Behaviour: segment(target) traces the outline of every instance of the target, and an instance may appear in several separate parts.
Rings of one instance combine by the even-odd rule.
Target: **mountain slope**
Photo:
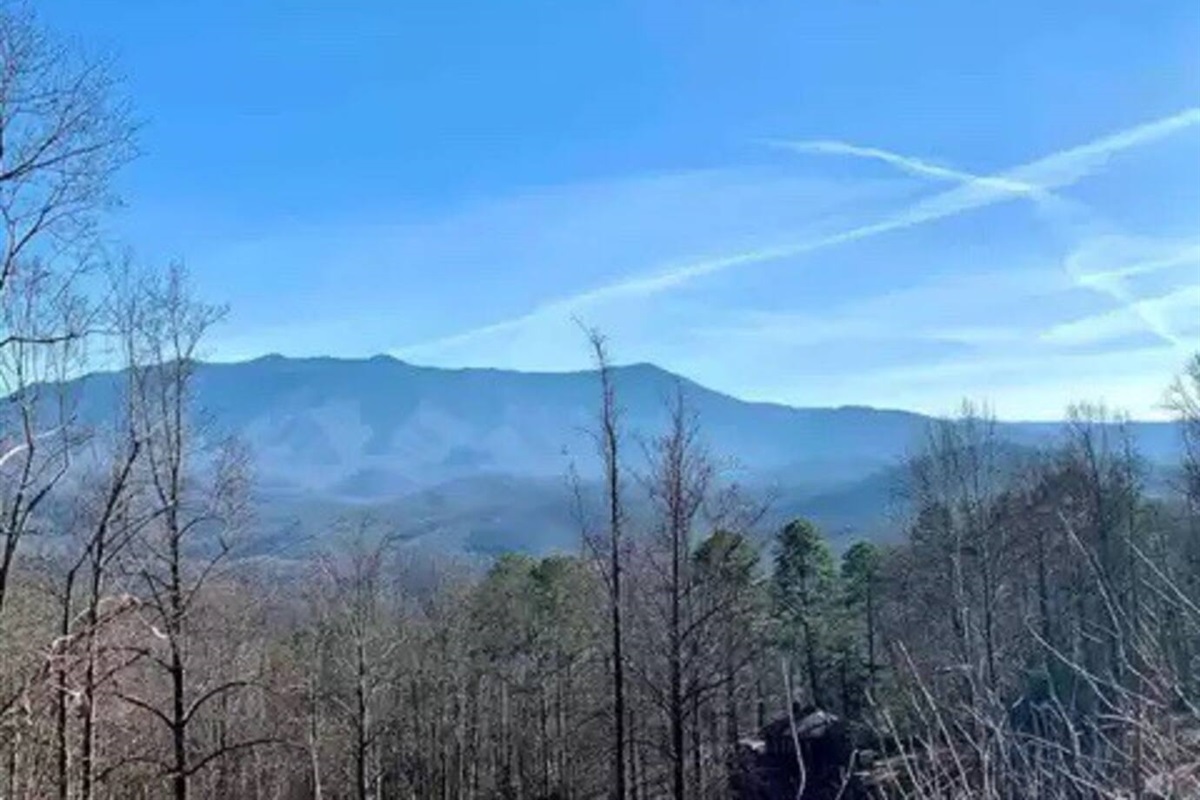
[[[486,472],[561,477],[572,458],[586,466],[595,460],[588,430],[593,424],[598,387],[594,373],[533,374],[490,370],[445,370],[415,366],[382,356],[367,360],[293,359],[271,356],[242,364],[200,364],[196,381],[196,403],[217,430],[240,435],[253,447],[263,477],[273,484],[355,495],[380,496]],[[814,474],[841,469],[858,475],[864,465],[881,465],[902,451],[925,422],[918,414],[868,409],[795,409],[777,405],[746,403],[710,390],[647,364],[618,368],[615,379],[626,425],[633,437],[653,435],[665,421],[665,406],[678,384],[699,418],[713,451],[759,473],[806,463]],[[119,377],[99,374],[82,380],[79,390],[85,419],[98,420],[114,406]]]
[[[212,431],[241,436],[251,447],[263,496],[277,517],[280,509],[320,504],[336,509],[369,506],[386,509],[452,545],[489,550],[508,528],[525,527],[508,535],[521,546],[541,550],[576,534],[558,530],[571,526],[563,477],[573,464],[588,478],[597,465],[591,434],[599,386],[594,372],[542,374],[483,369],[447,370],[416,366],[386,357],[357,360],[268,356],[246,363],[197,365],[195,404]],[[678,387],[698,416],[704,440],[716,456],[729,460],[739,481],[785,489],[784,505],[800,514],[810,507],[831,523],[868,518],[883,490],[880,472],[894,468],[916,444],[929,419],[914,413],[866,408],[807,409],[739,401],[647,364],[616,368],[615,382],[630,440],[626,453],[637,458],[637,439],[651,436],[664,425],[666,404]],[[120,375],[98,374],[79,379],[73,386],[84,420],[102,424],[118,406]],[[1151,459],[1168,458],[1175,436],[1167,424],[1137,423],[1135,431]],[[1009,423],[1000,428],[1005,436],[1024,445],[1045,442],[1058,429],[1054,425]]]

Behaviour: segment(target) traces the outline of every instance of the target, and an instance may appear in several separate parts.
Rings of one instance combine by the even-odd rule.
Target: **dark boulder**
[[[855,770],[855,748],[849,729],[839,717],[815,707],[797,708],[790,714],[767,725],[757,738],[743,740],[740,745],[734,795],[741,800],[796,800],[802,786],[801,800],[853,800],[863,796]],[[796,758],[798,742],[800,759]]]

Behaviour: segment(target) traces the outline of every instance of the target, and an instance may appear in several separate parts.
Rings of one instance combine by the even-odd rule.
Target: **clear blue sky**
[[[206,297],[231,303],[232,315],[213,342],[213,356],[231,360],[265,353],[359,355],[387,352],[419,363],[558,370],[583,366],[587,355],[572,316],[608,330],[619,361],[652,361],[739,396],[805,405],[856,403],[947,412],[965,395],[989,399],[1002,417],[1055,418],[1069,400],[1103,398],[1138,415],[1151,415],[1171,374],[1200,343],[1200,4],[1189,0],[1044,2],[772,0],[709,2],[705,0],[426,0],[334,2],[44,0],[38,11],[57,30],[117,56],[142,119],[144,156],[121,177],[125,206],[111,226],[145,260],[185,260]]]

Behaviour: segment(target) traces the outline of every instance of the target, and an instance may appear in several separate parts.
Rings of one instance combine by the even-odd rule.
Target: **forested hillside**
[[[597,338],[596,437],[606,491],[575,494],[581,556],[500,556],[487,568],[407,547],[389,518],[363,515],[333,519],[314,554],[302,559],[237,558],[250,484],[239,448],[196,449],[189,354],[212,315],[185,296],[178,272],[149,280],[118,304],[129,327],[124,411],[88,441],[99,466],[80,482],[57,481],[64,451],[10,450],[8,550],[15,553],[3,589],[5,791],[14,796],[404,797],[588,797],[610,793],[617,768],[631,797],[805,796],[1076,797],[1120,788],[1146,796],[1185,797],[1197,784],[1200,569],[1197,434],[1200,417],[1200,358],[1171,391],[1185,453],[1172,494],[1150,498],[1143,490],[1143,465],[1119,417],[1086,405],[1072,409],[1059,447],[1038,452],[1012,448],[977,410],[932,425],[905,473],[914,511],[895,532],[894,547],[859,542],[836,558],[820,530],[802,519],[764,531],[765,501],[728,482],[703,437],[703,422],[678,395],[660,436],[641,444],[626,437],[602,341]],[[803,747],[805,770],[771,756],[770,744],[792,725],[797,742],[811,736],[812,709],[835,715],[838,749]],[[61,532],[68,545],[42,548],[36,501],[43,492],[66,494],[74,511]]]
[[[332,379],[315,399],[288,387],[299,367],[271,358],[271,379],[245,386],[199,359],[224,310],[196,297],[183,267],[140,264],[104,238],[117,170],[134,155],[138,127],[109,65],[48,35],[23,7],[0,5],[0,752],[2,800],[154,798],[558,799],[747,798],[1195,798],[1200,792],[1200,355],[1163,385],[1171,426],[1145,427],[1097,404],[1074,405],[1052,436],[1014,437],[980,405],[936,421],[898,412],[832,411],[841,443],[806,438],[820,412],[739,404],[649,368],[616,369],[600,332],[580,338],[596,369],[568,377],[569,402],[504,404],[487,399],[552,379],[472,372],[432,389],[442,376],[381,358],[358,377],[405,370],[412,396]],[[747,480],[723,445],[778,469],[807,462],[824,471],[878,457],[892,471],[855,476],[870,483],[849,501],[827,485],[829,507],[902,493],[905,513],[886,517],[885,543],[838,541]],[[550,503],[563,508],[575,541],[538,542],[547,556],[503,552],[485,535],[463,553],[413,546],[412,530],[465,513],[505,529]],[[289,475],[305,547],[289,549],[286,535],[262,541],[261,485],[253,439],[217,423],[240,415]],[[355,461],[350,490],[400,479],[444,487],[413,504],[323,505],[315,487],[339,484],[350,428],[356,453],[388,462]],[[486,468],[519,473],[559,442],[564,424],[580,426],[569,460],[541,474],[536,503],[517,504],[515,484],[491,483],[487,500],[443,488]],[[335,402],[349,390],[368,401],[371,424],[270,426],[271,402]],[[447,426],[428,396],[482,424]],[[914,442],[897,463],[900,434]]]
[[[563,477],[574,469],[589,492],[598,490],[599,472],[590,431],[594,421],[595,372],[527,373],[499,370],[450,370],[415,366],[393,358],[349,359],[267,357],[239,363],[196,363],[192,407],[203,417],[206,441],[234,436],[246,446],[255,481],[252,503],[258,513],[251,533],[253,553],[301,554],[339,515],[368,513],[390,519],[400,535],[430,549],[461,555],[518,551],[537,555],[578,550],[578,525],[563,492]],[[771,501],[768,517],[775,523],[802,515],[820,523],[841,544],[852,538],[887,538],[894,518],[906,508],[904,462],[920,448],[930,416],[869,408],[800,408],[740,401],[650,365],[614,366],[613,381],[622,398],[623,424],[631,440],[650,439],[667,424],[670,398],[678,391],[704,423],[704,437],[729,478]],[[68,403],[79,426],[89,429],[108,424],[119,407],[126,377],[116,370],[75,379],[51,395]],[[1149,489],[1156,493],[1179,460],[1179,436],[1167,421],[1129,421],[1126,429],[1146,461]],[[1064,430],[1054,423],[996,422],[997,437],[1012,448],[1042,448],[1060,445]]]

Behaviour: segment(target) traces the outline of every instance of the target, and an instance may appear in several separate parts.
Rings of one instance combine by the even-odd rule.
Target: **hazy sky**
[[[214,342],[213,356],[233,360],[271,352],[360,356],[385,351],[417,363],[543,369],[580,368],[588,356],[572,316],[605,329],[619,361],[652,361],[737,396],[805,405],[856,403],[946,412],[965,395],[989,399],[1004,418],[1055,418],[1072,398],[1104,398],[1141,416],[1154,414],[1164,383],[1200,343],[1200,3],[1188,0],[1133,2],[774,0],[510,0],[251,1],[43,0],[39,12],[56,29],[116,55],[142,119],[144,155],[121,179],[126,206],[112,227],[145,260],[183,259],[208,298],[230,302],[233,314]]]

